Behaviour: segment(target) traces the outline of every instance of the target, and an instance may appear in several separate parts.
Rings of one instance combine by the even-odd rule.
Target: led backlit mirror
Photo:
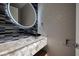
[[[11,21],[20,26],[24,28],[29,28],[35,25],[36,21],[36,13],[34,8],[32,4],[28,3],[11,3],[9,4],[8,5],[8,13],[11,18],[12,18]]]

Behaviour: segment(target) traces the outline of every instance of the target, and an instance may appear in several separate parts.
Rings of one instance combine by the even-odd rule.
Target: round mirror
[[[8,4],[8,13],[11,18],[12,18],[11,21],[20,26],[24,28],[29,28],[35,25],[36,21],[36,12],[33,5],[29,3],[12,3]]]

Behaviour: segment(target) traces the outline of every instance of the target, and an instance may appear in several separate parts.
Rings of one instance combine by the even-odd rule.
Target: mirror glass
[[[12,21],[16,23],[16,24],[27,28],[27,27],[31,27],[35,24],[36,20],[36,13],[34,8],[32,4],[28,3],[10,3],[8,6],[9,14],[12,19]]]

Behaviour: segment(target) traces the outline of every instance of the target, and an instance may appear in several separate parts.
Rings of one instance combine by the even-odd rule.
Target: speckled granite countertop
[[[1,43],[0,46],[0,55],[3,56],[31,56],[38,52],[38,51],[46,45],[47,45],[47,37],[41,36],[34,38],[36,37],[31,36],[27,38],[20,38],[19,40],[7,42],[5,43]]]

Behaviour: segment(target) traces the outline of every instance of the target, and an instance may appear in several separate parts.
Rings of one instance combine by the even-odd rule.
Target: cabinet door
[[[76,49],[76,55],[79,56],[79,47],[78,49],[79,43],[79,3],[77,3],[76,6],[76,44],[78,44],[77,48]]]
[[[48,37],[48,49],[49,47],[48,51],[51,55],[60,56],[71,56],[75,55],[75,46],[74,48],[75,40],[75,27],[76,17],[75,19],[76,15],[76,5],[74,4],[69,3],[71,4],[66,3],[68,4],[64,3],[66,4],[62,3],[64,4],[59,3],[55,4],[57,3],[52,3],[50,4],[40,4],[41,6],[39,7],[43,7],[42,12],[42,18],[40,19],[42,19],[44,24],[43,24],[45,32],[47,33]]]

